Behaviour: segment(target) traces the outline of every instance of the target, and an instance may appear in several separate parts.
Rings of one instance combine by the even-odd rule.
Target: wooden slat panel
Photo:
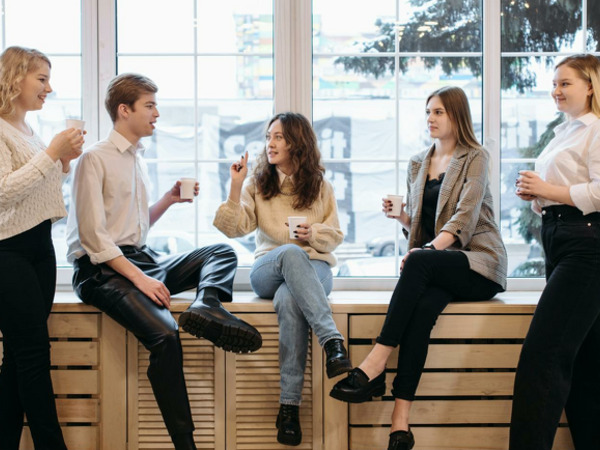
[[[529,328],[532,316],[528,315],[442,315],[438,319],[432,331],[431,338],[445,339],[456,338],[482,339],[503,338],[524,338]],[[352,315],[350,321],[349,338],[374,339],[380,333],[385,317],[381,315]]]
[[[418,400],[412,403],[410,422],[414,424],[469,424],[482,423],[486,424],[499,423],[510,423],[511,401],[507,400]],[[350,425],[379,424],[390,424],[391,415],[395,402],[387,401],[372,401],[361,404],[350,404]]]
[[[431,369],[454,368],[516,368],[522,345],[516,344],[431,344],[429,349],[425,367]],[[359,365],[371,350],[372,346],[350,345],[350,356],[354,367]],[[392,369],[397,367],[398,350],[396,349],[389,358],[387,368]]]
[[[509,427],[463,427],[453,428],[415,427],[412,429],[416,442],[414,450],[507,450],[508,444]],[[350,443],[349,450],[387,450],[389,428],[350,428]],[[553,450],[573,450],[574,448],[568,428],[559,428],[556,435]]]
[[[57,398],[56,403],[60,423],[61,422],[92,423],[96,423],[100,421],[99,410],[99,399],[89,398]]]
[[[99,346],[97,342],[79,342],[59,341],[51,343],[51,364],[61,366],[67,365],[80,366],[94,366],[98,364],[98,350]]]
[[[217,440],[215,431],[218,427],[215,411],[216,407],[215,386],[215,370],[216,352],[222,352],[216,348],[207,340],[196,338],[180,330],[180,334],[184,356],[184,372],[188,389],[188,394],[195,426],[194,439],[199,449],[215,449]],[[133,441],[138,443],[139,450],[164,449],[174,449],[173,445],[167,431],[146,374],[149,363],[149,352],[140,344],[136,342],[138,353],[135,363],[136,367],[131,367],[130,370],[135,368],[137,372],[133,374],[136,378],[137,395],[132,396],[135,400],[130,407],[134,408],[130,413],[130,417],[137,421],[136,426],[130,428],[130,433],[135,431],[136,435]]]
[[[98,370],[52,370],[51,373],[54,391],[56,395],[65,394],[89,394],[93,395],[99,393],[99,374]]]
[[[227,397],[228,419],[228,435],[232,441],[228,441],[227,450],[248,450],[289,449],[290,447],[279,444],[276,439],[277,431],[275,423],[279,408],[280,389],[279,385],[280,375],[278,349],[278,330],[276,314],[260,314],[244,315],[240,314],[239,317],[255,325],[263,337],[263,346],[259,351],[249,354],[227,355],[227,364],[228,372],[235,367],[235,373],[229,373],[228,383],[232,385],[228,390],[233,389],[233,395]],[[303,395],[300,416],[303,435],[301,444],[294,448],[305,449],[319,449],[321,444],[314,442],[314,435],[322,433],[313,429],[313,383],[311,350],[309,345],[309,353],[304,380]]]
[[[50,337],[57,338],[95,338],[99,337],[99,323],[101,314],[58,314],[54,313],[50,315],[48,323]]]
[[[435,373],[427,372],[422,375],[416,394],[418,396],[505,396],[513,394],[514,378],[516,374],[508,372],[451,372]],[[392,384],[395,374],[389,372],[386,377],[386,381],[388,386],[387,392],[391,392]]]
[[[63,434],[66,445],[69,449],[76,450],[99,450],[98,428],[94,426],[70,426],[68,427],[62,427]],[[23,433],[19,450],[34,450],[33,441],[28,427],[25,427]]]

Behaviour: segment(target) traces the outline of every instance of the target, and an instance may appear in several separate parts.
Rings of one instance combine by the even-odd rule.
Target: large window
[[[213,213],[229,192],[228,166],[247,149],[252,159],[263,146],[264,124],[276,110],[292,109],[312,116],[329,178],[335,187],[345,240],[338,250],[337,285],[349,285],[355,277],[394,277],[407,244],[397,224],[380,213],[382,196],[405,192],[407,159],[429,145],[424,113],[426,96],[443,85],[458,85],[467,92],[477,133],[492,155],[491,185],[498,219],[509,254],[509,272],[514,277],[543,277],[542,252],[538,241],[539,221],[526,204],[514,197],[514,179],[519,170],[530,167],[559,120],[549,95],[554,63],[568,53],[588,51],[599,55],[600,1],[436,0],[300,0],[289,2],[266,0],[174,0],[2,0],[1,26],[2,49],[14,44],[35,47],[51,56],[53,94],[42,111],[28,116],[30,123],[47,143],[62,128],[66,117],[83,117],[87,122],[89,144],[106,135],[111,126],[103,106],[105,86],[115,74],[132,71],[145,74],[157,82],[160,117],[155,135],[145,140],[154,201],[179,178],[193,176],[201,182],[199,201],[175,206],[153,227],[148,243],[160,252],[170,253],[227,239],[212,226]],[[252,264],[254,245],[253,235],[230,242],[238,252],[242,266]],[[54,233],[59,265],[65,265],[64,221],[55,224]],[[394,280],[388,282],[361,280],[359,287],[389,287]],[[70,185],[63,187],[68,206]],[[68,268],[61,279],[68,283]]]
[[[517,2],[510,0],[502,0],[501,69],[501,131],[502,176],[501,181],[501,216],[502,234],[510,256],[509,267],[509,277],[539,277],[545,274],[543,253],[540,242],[541,220],[531,211],[530,204],[519,200],[514,194],[515,189],[514,182],[519,170],[532,169],[535,159],[554,135],[553,128],[564,120],[556,109],[550,96],[554,65],[568,53],[599,52],[600,1],[552,2]]]
[[[398,272],[399,255],[406,253],[407,243],[396,221],[385,218],[381,211],[381,198],[389,194],[406,192],[405,172],[409,158],[430,144],[425,122],[425,100],[432,91],[443,86],[454,85],[462,87],[468,95],[476,130],[482,138],[482,5],[480,0],[437,2],[376,0],[368,2],[353,2],[350,8],[346,0],[313,0],[313,116],[325,158],[331,159],[327,165],[329,175],[335,185],[341,219],[346,235],[345,243],[337,253],[340,260],[338,276],[395,276]],[[343,9],[344,20],[339,19]]]
[[[186,251],[197,246],[226,241],[225,236],[212,227],[214,213],[221,202],[226,200],[229,189],[229,165],[248,149],[252,159],[263,143],[264,124],[273,113],[273,8],[271,0],[226,0],[218,2],[207,0],[183,0],[172,2],[157,0],[117,0],[117,72],[141,72],[158,83],[158,106],[161,114],[154,135],[144,141],[152,186],[151,199],[157,201],[180,177],[196,177],[201,184],[200,195],[194,203],[174,206],[150,231],[148,244],[161,253]],[[227,242],[234,246],[241,265],[249,265],[253,262],[254,236]],[[141,24],[149,29],[161,31],[155,33],[141,32]]]
[[[50,83],[54,91],[48,96],[44,108],[40,111],[29,113],[27,119],[30,125],[42,138],[47,143],[59,132],[65,129],[65,118],[81,118],[83,114],[82,67],[82,41],[81,26],[83,14],[80,0],[62,0],[55,2],[43,0],[2,0],[3,10],[0,33],[2,40],[2,49],[14,45],[36,48],[45,53],[49,58],[52,65]],[[66,218],[53,225],[53,235],[59,264],[66,264],[66,247],[65,238]],[[63,192],[67,208],[70,201],[70,183],[63,184]],[[57,12],[60,11],[60,26],[57,25],[59,19]],[[47,20],[52,16],[56,20]]]

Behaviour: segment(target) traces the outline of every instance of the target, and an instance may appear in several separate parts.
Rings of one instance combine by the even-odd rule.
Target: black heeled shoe
[[[372,398],[384,395],[386,387],[385,382],[385,371],[375,378],[370,381],[364,371],[359,368],[355,368],[350,371],[347,378],[340,381],[333,387],[329,395],[334,398],[345,402],[354,403],[361,403],[372,400]]]
[[[323,347],[326,354],[326,370],[328,378],[332,378],[341,374],[349,372],[352,368],[351,362],[348,358],[347,351],[341,339],[331,339],[325,343]]]
[[[276,422],[276,426],[278,430],[277,441],[282,444],[292,446],[296,446],[300,444],[302,439],[302,433],[299,418],[299,406],[295,405],[289,405],[281,404],[280,407]]]
[[[388,450],[410,450],[414,447],[415,443],[414,437],[410,428],[409,431],[405,431],[401,430],[393,432],[389,435],[389,439]]]

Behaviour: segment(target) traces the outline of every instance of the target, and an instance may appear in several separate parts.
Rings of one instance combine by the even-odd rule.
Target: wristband
[[[430,242],[425,244],[420,248],[423,249],[428,249],[437,250],[434,245]]]

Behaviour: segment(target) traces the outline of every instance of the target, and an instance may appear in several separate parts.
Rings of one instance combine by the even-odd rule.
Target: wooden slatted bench
[[[535,292],[502,293],[493,301],[474,303],[453,303],[447,307],[434,328],[426,366],[412,411],[412,422],[418,450],[433,449],[506,449],[514,373],[522,341],[527,331],[539,294]],[[52,371],[60,419],[69,448],[90,450],[109,449],[168,449],[172,447],[147,379],[148,354],[132,335],[106,316],[78,301],[72,292],[58,292],[50,321],[52,345]],[[196,428],[195,435],[199,449],[254,450],[287,449],[276,442],[275,420],[278,409],[279,389],[278,330],[276,317],[271,301],[258,299],[251,292],[238,292],[227,308],[259,329],[264,339],[263,347],[255,354],[239,355],[224,352],[206,341],[181,333],[185,361],[184,367]],[[393,401],[390,393],[395,367],[395,354],[390,360],[387,372],[388,389],[385,397],[360,405],[348,405],[328,397],[329,390],[338,379],[330,380],[324,375],[323,354],[313,335],[310,348],[318,349],[317,357],[309,356],[301,412],[303,439],[300,449],[329,450],[374,450],[386,448]],[[346,337],[352,361],[357,365],[370,350],[383,322],[390,293],[374,291],[336,291],[330,296],[336,324]],[[558,450],[573,450],[573,445],[563,416],[554,448]],[[176,296],[171,309],[176,317],[194,299],[191,292]],[[26,432],[20,449],[32,449],[31,437]]]

